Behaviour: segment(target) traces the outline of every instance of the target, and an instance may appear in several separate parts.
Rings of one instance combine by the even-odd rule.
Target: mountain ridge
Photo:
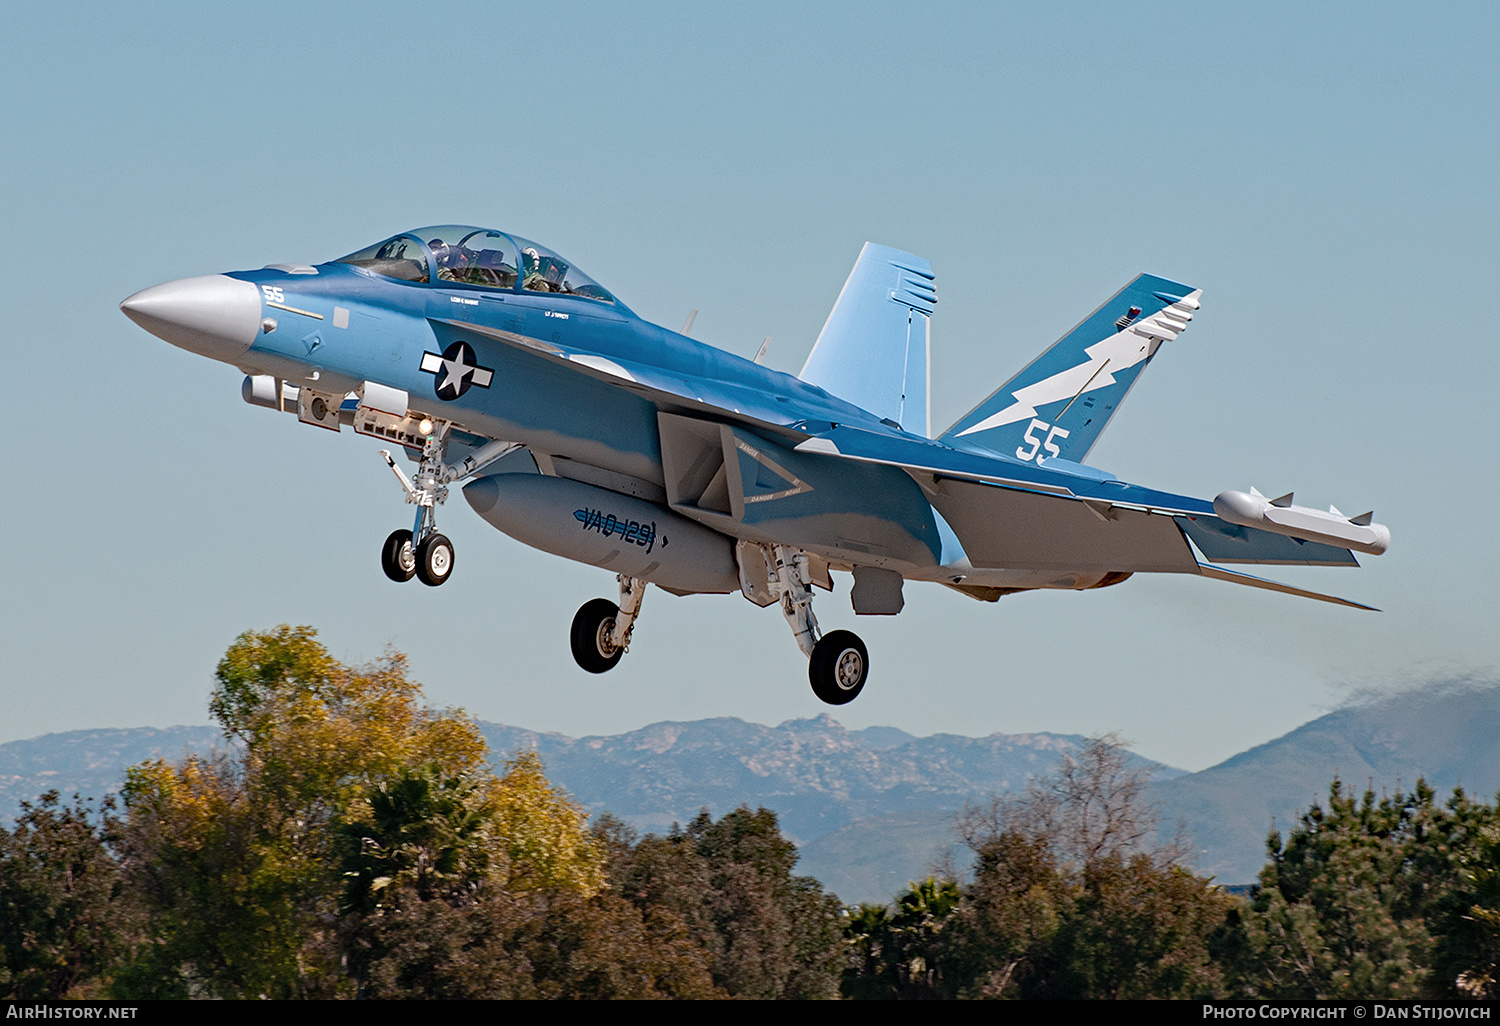
[[[953,820],[962,807],[1023,786],[1087,742],[1082,736],[1041,732],[970,737],[955,734],[913,735],[892,726],[850,730],[826,713],[767,726],[730,717],[654,723],[615,735],[571,736],[479,720],[496,762],[535,748],[550,778],[591,814],[608,810],[642,832],[664,833],[706,808],[717,817],[742,804],[772,808],[801,852],[800,871],[814,875],[846,901],[887,901],[909,880],[920,879],[945,862],[962,865]],[[1273,826],[1285,831],[1312,802],[1323,802],[1335,776],[1356,790],[1410,788],[1420,775],[1443,795],[1457,785],[1485,799],[1500,789],[1500,685],[1461,678],[1335,710],[1195,774],[1132,756],[1132,765],[1153,771],[1152,792],[1168,832],[1181,820],[1195,840],[1194,868],[1230,885],[1252,882],[1265,860],[1265,839]],[[173,758],[223,745],[222,735],[212,726],[71,731],[0,745],[0,811],[10,815],[48,788],[98,798],[119,787],[126,767],[146,759]]]

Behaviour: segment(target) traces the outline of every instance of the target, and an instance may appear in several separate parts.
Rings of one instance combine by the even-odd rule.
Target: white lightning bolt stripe
[[[1135,366],[1152,356],[1160,341],[1174,339],[1186,326],[1198,304],[1201,290],[1196,290],[1186,297],[1085,349],[1088,360],[1014,391],[1012,404],[959,433],[959,437],[1031,419],[1036,416],[1037,407],[1073,398],[1085,387],[1091,392],[1116,383],[1115,373]]]

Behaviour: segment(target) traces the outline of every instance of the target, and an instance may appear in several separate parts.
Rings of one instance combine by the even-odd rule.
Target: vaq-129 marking
[[[1117,585],[1138,572],[1193,574],[1361,608],[1368,606],[1226,570],[1223,564],[1358,565],[1351,550],[1379,555],[1391,535],[1371,517],[1293,506],[1291,497],[1227,491],[1209,502],[1129,484],[1083,461],[1158,348],[1183,332],[1199,307],[1200,290],[1142,273],[951,427],[933,438],[929,422],[929,324],[937,299],[928,261],[867,242],[798,376],[727,353],[676,332],[645,322],[562,256],[504,231],[441,225],[403,233],[329,263],[291,264],[173,281],[137,292],[120,304],[127,317],[167,342],[241,368],[243,399],[329,430],[351,429],[401,447],[416,466],[410,475],[381,450],[417,515],[385,541],[381,563],[390,579],[442,585],[454,570],[454,547],[433,518],[455,484],[482,519],[526,544],[618,574],[619,599],[585,602],[571,624],[571,651],[583,670],[604,673],[627,651],[648,582],[674,595],[739,592],[758,606],[778,605],[805,655],[814,692],[831,705],[855,699],[866,682],[870,657],[851,631],[821,632],[812,609],[814,588],[832,589],[832,571],[850,573],[856,614],[896,615],[908,580],[937,582],[984,602],[1029,589],[1089,589]]]

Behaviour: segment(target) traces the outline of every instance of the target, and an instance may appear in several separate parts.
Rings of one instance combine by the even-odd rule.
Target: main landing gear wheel
[[[869,662],[866,647],[858,636],[846,630],[835,630],[822,637],[814,646],[809,659],[809,677],[814,693],[826,704],[839,705],[849,703],[859,695],[866,682]]]
[[[611,670],[621,659],[625,649],[615,646],[612,639],[620,609],[616,604],[605,599],[595,599],[586,603],[579,609],[572,622],[570,636],[572,653],[579,666],[587,672],[598,674]]]
[[[394,532],[387,538],[382,549],[381,560],[382,569],[388,578],[399,583],[410,580],[416,574],[417,564],[412,544],[412,531],[402,529]]]
[[[416,547],[415,558],[415,574],[424,584],[435,587],[444,583],[451,576],[454,560],[454,550],[451,542],[444,535],[435,533],[426,538]]]

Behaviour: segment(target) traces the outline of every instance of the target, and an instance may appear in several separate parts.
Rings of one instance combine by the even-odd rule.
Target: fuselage
[[[489,291],[442,282],[428,284],[382,280],[370,272],[338,264],[324,264],[315,275],[291,275],[271,269],[230,273],[227,277],[281,292],[282,304],[264,309],[277,323],[272,333],[261,332],[236,364],[248,372],[321,382],[320,391],[351,392],[370,379],[408,392],[413,408],[454,421],[475,434],[513,440],[545,454],[561,455],[662,484],[655,404],[629,391],[545,359],[546,350],[505,345],[475,328],[531,340],[538,345],[600,354],[621,363],[647,365],[667,374],[713,382],[723,392],[740,393],[739,411],[805,437],[833,423],[855,423],[870,429],[890,430],[871,415],[791,376],[697,342],[640,318],[619,303],[608,305],[572,296]],[[422,370],[423,353],[440,353],[460,339],[472,346],[479,368],[493,373],[485,387],[470,382],[460,395],[444,395],[442,373]]]
[[[1115,578],[1106,567],[1066,573],[1052,567],[976,567],[914,479],[898,466],[794,451],[799,443],[837,429],[855,429],[863,437],[961,454],[903,430],[807,382],[707,345],[644,320],[557,255],[526,240],[489,230],[446,226],[407,232],[337,261],[316,265],[282,265],[167,283],[129,297],[121,307],[142,326],[177,345],[317,394],[335,408],[374,383],[406,394],[411,415],[452,423],[454,445],[475,448],[494,438],[517,443],[532,452],[542,473],[574,478],[662,504],[734,539],[796,545],[838,567],[869,566],[896,571],[904,577],[997,588],[1088,587]],[[683,499],[663,468],[663,416],[722,426],[743,496],[735,507]],[[1090,487],[1111,476],[1091,472]]]
[[[1092,589],[1118,584],[1138,572],[1191,574],[1347,605],[1359,604],[1223,569],[1211,562],[1357,566],[1350,547],[1378,555],[1390,534],[1370,518],[1295,507],[1291,499],[1227,491],[1211,502],[1135,486],[1080,462],[1160,345],[1182,333],[1198,307],[1198,289],[1140,274],[937,440],[926,437],[928,326],[937,299],[930,264],[916,256],[867,242],[799,378],[781,373],[642,320],[610,292],[546,247],[500,231],[442,225],[397,235],[338,260],[182,279],[137,292],[120,305],[131,319],[168,342],[243,370],[243,398],[321,428],[353,431],[402,447],[417,465],[410,479],[386,449],[381,454],[417,511],[412,527],[391,532],[381,549],[381,569],[392,581],[442,585],[453,571],[455,546],[435,525],[435,512],[455,484],[483,520],[527,545],[612,572],[620,599],[585,602],[569,629],[574,660],[589,673],[607,672],[628,648],[648,582],[675,594],[740,592],[757,606],[777,605],[805,655],[813,691],[825,702],[843,705],[863,689],[869,666],[864,642],[847,630],[822,633],[812,612],[813,587],[833,588],[832,569],[851,573],[854,612],[889,616],[903,609],[903,580],[937,581],[989,602],[1018,589]]]

